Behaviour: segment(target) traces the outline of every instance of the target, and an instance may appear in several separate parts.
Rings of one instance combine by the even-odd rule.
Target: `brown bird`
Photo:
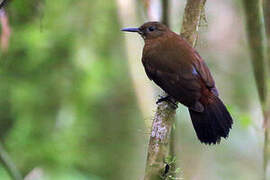
[[[165,100],[171,102],[172,102],[172,98],[177,101],[188,107],[192,122],[198,138],[202,143],[211,144],[220,143],[221,137],[226,138],[228,135],[233,123],[233,121],[223,102],[219,99],[214,80],[206,64],[196,50],[192,47],[179,35],[173,32],[166,26],[158,22],[148,22],[137,28],[125,28],[121,31],[134,32],[140,33],[145,42],[142,57],[142,62],[146,73],[149,79],[152,80],[166,92],[169,95],[160,99],[156,102],[158,103]]]

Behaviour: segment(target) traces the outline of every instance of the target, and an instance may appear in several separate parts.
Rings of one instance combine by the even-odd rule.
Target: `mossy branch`
[[[181,36],[185,38],[194,48],[195,45],[197,40],[199,27],[201,18],[204,12],[204,8],[206,1],[207,0],[188,0],[185,9],[185,14],[184,12],[183,22],[181,30]]]
[[[171,105],[166,102],[163,102],[159,104],[153,121],[151,133],[150,140],[148,148],[148,154],[147,159],[145,176],[144,180],[152,180],[165,179],[161,177],[164,173],[165,168],[166,164],[165,165],[165,160],[168,155],[169,151],[170,133],[174,122],[175,116],[175,110]]]
[[[150,180],[167,179],[165,172],[167,167],[165,162],[166,156],[167,158],[169,152],[170,138],[170,134],[172,127],[174,123],[175,115],[175,110],[170,104],[166,102],[161,102],[158,106],[154,117],[152,126],[150,139],[149,143],[147,159],[145,175],[144,180]],[[203,12],[204,7],[206,0],[187,0],[187,4],[185,9],[184,18],[181,34],[190,44],[195,45],[196,40],[198,35],[197,36],[201,17],[201,12]]]

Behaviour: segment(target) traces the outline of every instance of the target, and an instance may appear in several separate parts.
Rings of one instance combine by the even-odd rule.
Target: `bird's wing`
[[[197,52],[193,49],[192,57],[193,56],[195,56],[191,59],[193,60],[192,63],[198,73],[205,84],[207,88],[208,88],[217,96],[218,96],[218,92],[215,86],[215,82],[212,76],[208,67],[204,61]]]
[[[195,67],[189,66],[181,66],[181,64],[176,63],[173,61],[164,61],[164,55],[154,56],[148,57],[151,59],[143,58],[142,60],[147,76],[152,80],[166,92],[173,97],[183,104],[189,107],[193,106],[199,99],[201,95],[201,86],[199,80],[198,82],[199,75],[196,71]]]
[[[198,102],[204,92],[208,89],[216,95],[218,95],[217,91],[215,87],[215,83],[207,66],[203,60],[197,52],[184,40],[180,36],[173,34],[172,38],[168,39],[161,43],[157,42],[154,46],[145,46],[144,48],[142,61],[146,72],[147,76],[152,80],[170,95],[186,106],[191,107]]]

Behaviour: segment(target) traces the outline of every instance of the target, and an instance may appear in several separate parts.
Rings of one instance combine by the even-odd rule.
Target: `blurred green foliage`
[[[121,179],[126,163],[132,156],[135,148],[131,145],[132,138],[130,129],[138,119],[142,119],[138,111],[131,87],[125,85],[130,84],[126,64],[123,60],[123,52],[119,43],[120,39],[116,8],[113,1],[72,1],[68,0],[50,1],[30,1],[16,1],[9,3],[7,11],[10,18],[10,24],[12,31],[8,53],[1,55],[0,64],[0,135],[15,162],[24,175],[28,174],[33,168],[40,167],[44,170],[46,179],[77,179]],[[1,168],[0,179],[9,179]]]

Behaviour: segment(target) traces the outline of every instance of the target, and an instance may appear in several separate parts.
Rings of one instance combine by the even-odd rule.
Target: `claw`
[[[159,95],[159,98],[156,102],[156,104],[158,104],[164,101],[169,101],[170,96],[163,96]]]
[[[173,106],[173,108],[177,109],[178,107],[177,103],[173,100],[175,99],[170,98],[172,97],[168,95],[166,96],[158,96],[160,97],[156,102],[156,104],[158,104],[164,101],[168,102],[169,103]]]

